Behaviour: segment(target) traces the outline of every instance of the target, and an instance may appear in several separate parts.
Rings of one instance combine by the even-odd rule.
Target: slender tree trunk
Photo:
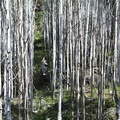
[[[71,92],[72,96],[71,95],[72,99],[71,97],[72,101],[72,120],[74,120],[74,94],[75,80],[75,2],[76,1],[72,0],[71,4],[71,8],[72,14],[71,12],[72,16],[71,22],[72,26],[72,32],[71,36],[72,34],[71,39],[72,47],[71,45],[72,48],[72,52],[71,57],[72,59],[71,64],[72,68],[71,66],[72,69],[71,70],[72,78],[71,76],[72,80],[71,78],[71,84],[72,84],[71,88],[72,92],[71,90],[72,94]]]
[[[52,86],[53,96],[54,98],[55,95],[56,81],[56,74],[57,70],[56,61],[56,37],[57,39],[56,34],[56,0],[54,0],[53,3],[53,73],[52,84],[53,88]]]
[[[80,104],[80,85],[79,80],[80,82],[80,76],[79,78],[80,74],[80,62],[81,64],[80,59],[80,44],[81,40],[80,42],[81,37],[80,39],[80,33],[78,33],[82,30],[80,29],[81,23],[80,25],[81,17],[81,13],[80,8],[81,10],[80,1],[79,0],[75,3],[77,3],[77,13],[78,15],[77,20],[78,18],[77,23],[77,36],[76,40],[77,38],[76,46],[77,44],[76,49],[76,79],[77,93],[77,120],[81,119],[80,118],[80,107],[79,109],[80,105],[79,102]]]
[[[67,9],[66,19],[67,19],[67,32],[68,34],[67,34],[67,91],[69,89],[68,83],[70,83],[70,62],[69,62],[70,61],[70,54],[69,53],[70,53],[70,31],[69,31],[69,27],[70,27],[70,16],[69,17],[70,1],[69,0],[67,1],[67,5],[66,5],[67,8],[66,9]],[[68,9],[67,9],[68,8]]]
[[[24,77],[23,79],[23,73],[24,63],[22,62],[23,60],[22,53],[23,55],[23,25],[22,25],[23,23],[22,19],[23,19],[23,4],[22,0],[19,0],[18,4],[17,2],[18,6],[20,2],[19,11],[19,20],[18,24],[21,23],[18,27],[17,30],[17,37],[18,41],[17,39],[17,45],[18,59],[18,71],[19,85],[19,94],[18,92],[19,96],[19,120],[22,120],[23,118],[23,114],[22,110],[23,104],[23,88],[24,84],[23,81]]]
[[[5,118],[6,117],[5,119],[7,120],[11,120],[11,88],[10,81],[12,81],[11,76],[12,69],[11,68],[11,63],[12,65],[11,60],[11,39],[9,38],[11,38],[10,34],[11,30],[10,32],[11,29],[10,22],[11,15],[10,17],[10,10],[11,6],[10,2],[12,1],[8,0],[6,2],[6,8],[7,12],[6,17],[7,23],[8,23],[6,28],[7,38],[6,36],[7,40],[7,43],[6,41],[7,45],[7,49],[6,64],[5,62],[6,66],[6,69],[5,67],[6,71],[6,87],[5,85],[6,89],[6,104],[5,102],[6,106]]]
[[[84,62],[85,60],[84,69],[85,70],[84,73],[83,88],[83,120],[85,120],[85,115],[86,117],[85,112],[85,83],[87,72],[87,50],[88,38],[88,34],[89,20],[89,14],[90,10],[89,12],[90,8],[90,0],[89,0],[86,8],[87,8],[87,12],[86,15],[87,19],[86,24],[85,37],[85,49]]]
[[[117,57],[115,52],[115,58],[118,60],[115,60],[115,63],[118,64],[118,72],[117,70],[118,73],[118,79],[115,81],[117,82],[119,87],[120,87],[120,70],[119,72],[120,68],[120,30],[118,29],[118,25],[120,27],[119,23],[118,22],[119,18],[118,14],[119,10],[119,4],[120,6],[119,0],[116,0],[116,10],[115,25],[115,48],[118,49],[117,52],[117,54],[118,52]],[[117,103],[116,110],[116,120],[120,120],[120,95],[119,98],[118,97],[116,101],[117,101],[116,105]],[[115,66],[116,68],[117,69],[117,66]],[[120,92],[117,93],[120,94]],[[116,53],[116,50],[115,51]]]
[[[34,20],[35,12],[35,8],[34,4],[35,4],[33,0],[29,0],[29,26],[30,24],[29,31],[29,40],[30,38],[29,43],[29,49],[30,47],[29,52],[30,66],[29,65],[30,69],[30,73],[29,74],[30,78],[29,91],[30,101],[30,105],[31,119],[33,119],[33,113],[34,109],[33,102],[33,75],[34,61],[33,63],[34,59],[34,24],[35,26]]]
[[[2,16],[1,11],[2,13],[1,8],[0,6],[0,118],[2,118],[2,83],[1,76],[2,78],[1,73],[2,75],[1,70],[1,48],[2,34],[1,30],[2,28],[2,18],[1,20]]]
[[[58,120],[62,120],[62,78],[63,72],[62,74],[63,66],[63,60],[62,62],[63,56],[63,50],[62,52],[63,48],[63,0],[58,1],[60,2],[59,6],[60,4],[59,9],[59,95],[58,110]]]

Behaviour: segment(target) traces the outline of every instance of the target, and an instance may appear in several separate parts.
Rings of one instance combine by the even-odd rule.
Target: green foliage
[[[115,107],[116,104],[114,100],[110,99],[107,99],[105,102],[105,109],[109,109],[111,106],[114,107]]]
[[[36,29],[36,30],[43,31],[43,12],[39,11],[41,12],[36,12],[35,15],[35,19],[36,23],[35,21]]]
[[[120,97],[120,84],[117,88],[117,93],[119,99]]]
[[[43,33],[40,31],[35,31],[35,36],[34,34],[35,38],[35,43],[37,41],[41,41],[42,43],[43,37]]]

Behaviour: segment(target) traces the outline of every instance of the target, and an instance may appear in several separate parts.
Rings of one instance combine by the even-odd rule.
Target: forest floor
[[[57,120],[58,108],[58,92],[56,89],[56,95],[53,99],[52,94],[52,92],[50,86],[50,82],[49,75],[43,76],[44,75],[39,75],[37,80],[34,80],[34,107],[33,120]],[[93,91],[93,100],[91,103],[90,98],[90,93],[88,92],[86,92],[85,106],[86,112],[86,120],[91,120],[91,110],[90,106],[92,105],[92,114],[93,120],[97,120],[98,104],[98,91],[96,86]],[[106,96],[103,103],[104,103],[103,108],[103,120],[115,120],[116,112],[116,104],[114,100],[113,98],[112,100],[112,95],[107,95],[109,91],[106,90],[105,95]],[[72,120],[72,109],[71,104],[73,99],[71,97],[71,90],[63,90],[63,94],[62,109],[62,119],[65,120]],[[14,102],[13,100],[12,111],[13,111],[12,120],[18,120],[18,106],[16,100]],[[74,102],[74,120],[76,120],[77,103],[76,99],[76,95],[75,93]],[[82,113],[80,112],[80,119],[82,120]],[[80,111],[83,111],[82,110],[82,106],[80,103]],[[85,89],[87,90],[85,91],[89,91],[89,87]]]
[[[49,76],[43,76],[41,75],[39,79],[34,83],[35,87],[34,91],[35,95],[35,99],[34,103],[35,105],[34,109],[36,113],[34,115],[34,119],[37,120],[57,120],[58,108],[58,91],[56,91],[56,95],[54,99],[53,99],[51,90],[50,89],[50,85]],[[97,93],[98,95],[97,87],[95,87],[93,91],[94,93],[93,101],[91,103],[90,98],[90,93],[86,93],[86,101],[85,99],[86,105],[86,120],[91,120],[91,115],[90,117],[91,110],[90,106],[92,105],[92,112],[93,120],[97,120],[98,102],[98,98]],[[106,90],[105,96],[106,96],[103,103],[104,104],[103,111],[104,114],[103,115],[104,120],[115,120],[116,109],[115,105],[116,106],[115,102],[112,98],[112,96],[106,94],[110,91],[108,91]],[[71,115],[72,111],[71,102],[72,102],[71,95],[71,91],[69,90],[63,90],[63,94],[62,109],[62,119],[65,120],[72,120]],[[74,99],[74,119],[76,120],[76,115],[77,107],[76,96]],[[86,90],[87,91],[89,90],[89,86]],[[80,116],[82,116],[82,113],[80,113]],[[80,117],[81,119],[83,118],[81,117]],[[81,111],[81,106],[80,109]]]

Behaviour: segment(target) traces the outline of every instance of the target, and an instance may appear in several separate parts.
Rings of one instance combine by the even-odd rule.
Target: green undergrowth
[[[50,87],[50,83],[49,76],[47,75],[45,76],[40,76],[40,78],[34,81],[34,107],[33,120],[57,120],[58,110],[58,100],[59,92],[60,91],[56,90],[54,99],[52,96],[52,92]],[[62,119],[65,120],[72,120],[72,110],[74,110],[74,119],[76,120],[77,118],[76,114],[77,114],[77,106],[76,94],[78,93],[74,92],[74,108],[72,108],[72,102],[73,98],[71,96],[71,92],[70,88],[69,90],[64,89],[63,91],[62,110]],[[93,100],[90,100],[90,93],[88,92],[86,93],[85,100],[86,120],[91,120],[91,113],[93,118],[93,120],[97,120],[98,112],[98,89],[96,86],[93,90]],[[108,93],[107,89],[106,88],[105,96],[106,96],[104,100],[103,98],[103,114],[104,120],[115,120],[116,109],[116,104],[114,99],[112,96],[112,94],[107,95]],[[19,100],[17,98],[13,100],[12,101],[12,120],[18,120],[18,104]],[[80,107],[79,105],[80,113],[80,119],[82,120],[82,98],[80,95]],[[91,106],[92,108],[92,113],[91,112]],[[90,87],[86,88],[86,89],[90,89],[88,88]],[[119,89],[118,87],[117,89]],[[85,90],[87,91],[89,90]],[[22,109],[21,111],[23,111]]]
[[[56,89],[56,97],[54,98],[52,97],[52,93],[50,89],[50,84],[46,84],[49,86],[43,86],[38,90],[35,93],[35,101],[36,105],[35,110],[38,112],[34,114],[34,119],[37,120],[57,120],[58,108],[58,92]],[[93,120],[96,120],[97,116],[98,108],[98,97],[97,92],[98,94],[97,88],[94,88],[93,91],[93,99],[91,102],[89,95],[89,93],[86,94],[85,104],[86,106],[86,118],[87,120],[91,120],[90,111],[91,113],[91,108],[90,108],[92,105],[92,114]],[[72,101],[73,100],[71,96],[71,90],[63,90],[63,94],[62,109],[62,119],[65,120],[72,120]],[[105,120],[115,120],[115,110],[116,104],[114,100],[110,94],[107,98],[103,99],[103,116]],[[74,119],[78,119],[76,118],[77,108],[77,104],[76,95],[75,93],[74,102]],[[81,104],[82,99],[80,95],[80,119],[82,119],[82,102]]]

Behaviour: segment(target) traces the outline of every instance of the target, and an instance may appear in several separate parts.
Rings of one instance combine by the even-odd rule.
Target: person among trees
[[[45,58],[43,57],[42,61],[41,62],[41,70],[43,75],[46,75],[47,67],[48,65]]]

